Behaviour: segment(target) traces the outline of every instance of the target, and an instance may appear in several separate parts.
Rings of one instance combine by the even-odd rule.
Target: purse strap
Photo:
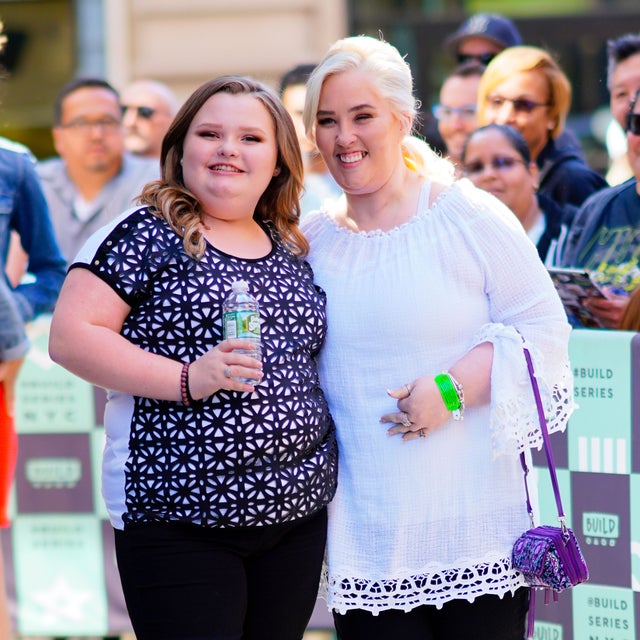
[[[529,350],[525,347],[523,347],[538,413],[540,427],[542,435],[544,448],[558,512],[558,518],[564,531],[565,528],[565,517],[560,494],[553,455],[540,393],[533,367],[531,356]],[[524,452],[520,454],[524,477],[528,512],[533,522],[533,511],[531,505],[528,487],[527,478],[529,471],[526,462]]]

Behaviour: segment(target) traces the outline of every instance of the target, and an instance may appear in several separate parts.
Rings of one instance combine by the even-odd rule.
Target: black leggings
[[[492,595],[486,595],[479,597],[472,603],[465,600],[454,600],[447,603],[439,610],[434,606],[427,605],[416,608],[406,613],[400,610],[386,610],[375,616],[365,610],[351,610],[343,615],[333,613],[338,640],[389,640],[393,638],[405,640],[523,640],[525,636],[525,629],[529,600],[529,588],[520,588],[514,595],[508,594],[502,598]]]
[[[115,531],[116,556],[126,603],[137,640],[301,640],[315,604],[326,538],[326,508],[311,517],[282,525],[236,529],[217,529],[165,524],[143,525]]]

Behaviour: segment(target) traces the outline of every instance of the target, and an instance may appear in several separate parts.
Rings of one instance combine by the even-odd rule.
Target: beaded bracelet
[[[434,380],[439,389],[444,403],[447,410],[452,412],[454,420],[461,420],[465,409],[463,389],[460,383],[447,372],[435,376]]]
[[[182,403],[188,407],[192,405],[193,399],[190,392],[189,385],[189,371],[190,363],[188,362],[183,364],[180,381],[181,387],[181,393]]]
[[[458,396],[459,402],[460,403],[458,408],[452,412],[454,420],[462,420],[464,416],[465,405],[463,388],[460,382],[449,373],[447,371],[447,375],[449,376]]]

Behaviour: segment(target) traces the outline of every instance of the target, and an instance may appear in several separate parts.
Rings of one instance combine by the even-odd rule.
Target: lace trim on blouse
[[[341,234],[360,236],[364,238],[384,237],[392,235],[399,232],[407,227],[418,223],[424,216],[428,215],[431,208],[435,207],[437,202],[447,190],[439,194],[430,208],[429,205],[429,199],[431,191],[431,181],[425,181],[422,185],[415,214],[406,221],[388,230],[376,229],[365,231],[356,231],[340,223],[336,217],[334,209],[324,208],[319,210],[322,217]]]
[[[525,584],[523,577],[512,569],[510,558],[488,558],[485,562],[457,569],[444,569],[431,571],[402,578],[374,580],[334,574],[330,582],[325,566],[321,581],[320,596],[326,600],[329,608],[344,614],[349,609],[359,609],[368,610],[374,615],[391,608],[407,611],[423,605],[434,605],[440,610],[446,601],[462,599],[472,602],[479,596],[493,594],[502,597],[507,593],[512,593]]]
[[[491,388],[501,389],[499,397],[493,397],[491,402],[490,427],[494,455],[519,453],[532,448],[540,449],[543,443],[535,400],[523,350],[526,345],[531,354],[536,378],[539,386],[549,434],[566,429],[569,417],[576,407],[573,394],[573,378],[568,359],[558,359],[553,371],[549,371],[541,352],[512,327],[499,324],[487,324],[476,334],[475,344],[492,341],[494,348]],[[551,388],[545,381],[555,381]]]

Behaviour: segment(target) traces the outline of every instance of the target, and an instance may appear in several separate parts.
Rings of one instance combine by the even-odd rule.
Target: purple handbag
[[[535,596],[533,589],[542,588],[546,589],[545,602],[549,601],[550,593],[557,601],[557,593],[587,580],[589,576],[587,566],[574,534],[566,525],[558,484],[554,461],[540,394],[529,351],[524,347],[524,352],[536,402],[546,456],[557,507],[560,527],[540,526],[530,529],[521,535],[514,544],[512,555],[512,566],[522,573],[528,585],[532,588],[530,601],[527,637],[532,639],[535,619]],[[533,526],[533,515],[527,483],[528,469],[523,452],[520,457],[523,469],[528,511]]]

